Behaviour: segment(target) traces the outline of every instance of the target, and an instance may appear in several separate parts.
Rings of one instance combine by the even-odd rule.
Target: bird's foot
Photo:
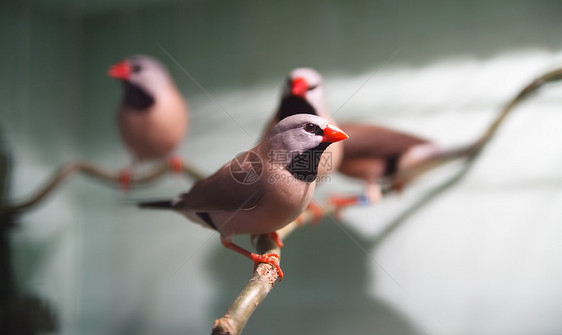
[[[170,156],[169,162],[168,162],[173,173],[177,175],[180,175],[183,171],[183,160],[178,156],[172,156],[171,158]]]
[[[254,263],[254,271],[259,263],[266,263],[271,265],[276,268],[278,275],[279,281],[281,281],[283,277],[283,273],[279,265],[280,258],[278,254],[273,253],[261,255],[261,254],[252,253],[240,247],[232,242],[230,236],[221,236],[221,242],[225,247],[241,254],[251,259]]]
[[[131,172],[129,168],[123,168],[119,173],[118,180],[119,178],[120,187],[123,193],[127,194],[130,188],[130,184],[131,182],[132,176]]]
[[[279,282],[281,282],[283,278],[283,273],[280,267],[279,262],[279,255],[274,253],[268,254],[262,254],[264,255],[252,253],[250,255],[250,259],[255,262],[254,263],[254,271],[258,265],[258,264],[262,263],[266,263],[271,265],[275,268],[276,268],[278,274]]]

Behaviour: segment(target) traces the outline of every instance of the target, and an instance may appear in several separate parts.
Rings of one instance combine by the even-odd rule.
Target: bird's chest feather
[[[297,218],[307,206],[311,199],[316,184],[295,180],[291,181],[281,182],[272,182],[267,188],[261,201],[252,209],[229,212],[211,213],[211,217],[217,224],[222,235],[228,236],[242,234],[261,234],[275,231],[285,226]]]

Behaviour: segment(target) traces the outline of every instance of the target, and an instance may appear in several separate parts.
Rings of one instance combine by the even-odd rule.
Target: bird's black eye
[[[131,69],[132,71],[132,72],[136,73],[141,71],[142,69],[143,68],[139,65],[133,65]]]
[[[318,86],[319,85],[313,85],[311,86],[310,86],[306,89],[309,91],[316,89]]]
[[[317,133],[317,132],[320,128],[316,125],[312,123],[306,123],[304,126],[304,130],[310,133]]]

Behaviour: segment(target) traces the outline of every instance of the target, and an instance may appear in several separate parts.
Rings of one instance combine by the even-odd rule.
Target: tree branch
[[[77,161],[68,163],[58,169],[46,183],[27,199],[20,202],[17,202],[0,208],[0,215],[12,215],[21,213],[31,209],[46,198],[69,177],[75,173],[79,172],[90,177],[113,184],[119,185],[119,173],[109,171],[86,162]],[[162,163],[151,171],[143,175],[133,177],[130,182],[130,186],[134,187],[152,182],[159,178],[171,170],[171,166],[167,163]],[[200,172],[188,163],[183,162],[183,173],[197,180],[205,178]]]
[[[265,298],[274,286],[278,278],[278,273],[272,265],[265,263],[260,263],[256,268],[250,280],[231,305],[225,314],[220,318],[215,320],[212,331],[212,335],[237,335],[241,333],[248,320],[257,307]],[[312,211],[307,210],[301,214],[298,220],[293,222],[281,229],[277,231],[279,238],[283,240],[289,236],[292,232],[301,226],[312,222],[316,219]],[[263,254],[275,253],[280,255],[281,250],[269,234],[259,235],[257,242],[256,249],[258,253]],[[336,213],[336,207],[330,204],[322,206],[324,216],[330,215]]]

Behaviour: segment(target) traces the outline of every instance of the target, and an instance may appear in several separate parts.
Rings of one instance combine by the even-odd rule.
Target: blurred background
[[[423,1],[307,2],[106,0],[33,0],[0,2],[0,64],[1,198],[5,201],[25,199],[64,163],[79,158],[116,171],[129,164],[129,155],[121,144],[115,120],[122,88],[106,75],[107,67],[129,55],[139,53],[153,55],[165,63],[192,108],[190,132],[177,153],[204,172],[211,173],[237,153],[254,145],[278,104],[281,84],[292,67],[311,66],[324,74],[329,106],[336,120],[357,120],[382,124],[430,138],[446,147],[466,143],[480,135],[502,105],[535,76],[562,64],[562,3],[551,1]],[[286,240],[282,263],[286,278],[272,291],[247,324],[244,334],[561,334],[562,325],[562,85],[551,85],[519,106],[469,171],[455,163],[430,173],[408,189],[373,206],[346,210],[341,223],[327,217],[318,227],[304,227]],[[83,176],[74,176],[37,208],[8,222],[3,218],[0,263],[0,329],[6,334],[209,334],[214,319],[222,315],[250,277],[252,262],[222,247],[217,234],[193,224],[176,214],[138,210],[127,203],[129,199],[170,197],[189,188],[192,180],[169,176],[148,187],[123,195],[119,190]],[[336,175],[315,194],[319,201],[334,192],[361,192],[361,183]],[[235,240],[249,247],[247,236]]]

